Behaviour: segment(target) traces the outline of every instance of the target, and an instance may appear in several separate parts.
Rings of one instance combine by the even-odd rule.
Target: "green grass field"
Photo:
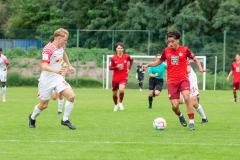
[[[196,160],[200,159],[207,160],[211,159],[224,160],[236,160],[240,159],[240,120],[239,116],[240,108],[240,104],[233,104],[232,99],[232,91],[211,91],[201,92],[201,103],[204,108],[209,120],[208,125],[202,125],[199,115],[195,113],[196,131],[191,131],[187,128],[183,128],[178,121],[178,119],[172,112],[167,96],[167,92],[165,89],[159,98],[155,98],[152,111],[147,110],[147,89],[141,92],[138,90],[126,90],[124,102],[125,110],[121,112],[113,112],[113,105],[111,95],[111,90],[95,89],[75,89],[76,97],[76,103],[71,118],[72,122],[77,126],[77,130],[70,130],[64,126],[60,125],[61,116],[57,114],[57,102],[51,101],[48,109],[41,113],[37,120],[37,127],[33,129],[28,128],[28,116],[38,102],[36,96],[37,92],[37,88],[8,88],[8,98],[6,103],[0,102],[0,160],[188,160]],[[163,131],[159,131],[152,128],[152,121],[157,117],[165,117],[168,127]],[[185,106],[182,104],[181,108],[186,118]]]

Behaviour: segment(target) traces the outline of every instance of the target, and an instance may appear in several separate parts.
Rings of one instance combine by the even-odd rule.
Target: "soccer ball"
[[[153,122],[153,127],[158,130],[162,130],[166,128],[167,126],[166,120],[164,118],[160,117],[156,118]]]

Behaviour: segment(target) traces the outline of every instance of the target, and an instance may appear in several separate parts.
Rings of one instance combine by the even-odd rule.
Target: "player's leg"
[[[180,91],[178,89],[178,85],[180,84],[176,83],[172,83],[174,84],[168,84],[168,91],[169,97],[172,107],[173,112],[177,115],[182,126],[186,127],[187,125],[186,121],[183,115],[180,110],[179,105]]]
[[[64,102],[64,98],[62,94],[58,94],[58,114],[61,114],[62,112],[62,110]]]
[[[149,95],[148,98],[149,104],[148,108],[151,109],[152,109],[152,105],[154,94],[155,85],[154,82],[154,78],[150,77],[149,80],[149,89],[148,87],[149,91]]]
[[[49,101],[50,97],[51,99],[51,94],[54,87],[53,87],[50,85],[46,83],[43,83],[39,82],[38,87],[38,98],[40,99],[40,103],[35,106],[33,111],[32,112],[29,116],[29,127],[31,128],[35,128],[35,123],[37,116],[39,116],[42,111],[47,108]]]
[[[190,98],[190,91],[188,90],[182,90],[182,92],[181,92],[183,96],[185,102],[188,115],[189,119],[189,128],[192,130],[196,129],[194,127],[194,115],[192,102]]]
[[[117,83],[112,82],[112,96],[114,104],[114,108],[113,111],[118,111],[118,97],[117,93],[118,95],[119,84]]]
[[[2,88],[1,86],[2,94],[2,101],[5,102],[6,102],[6,81],[2,81],[1,84],[2,82]]]
[[[7,74],[6,70],[5,72],[4,70],[1,74],[0,72],[0,80],[2,84],[1,90],[2,94],[2,101],[5,102],[6,102],[6,84],[7,78],[6,80]]]
[[[119,86],[119,108],[121,111],[125,109],[124,108],[122,101],[123,102],[125,87],[126,89],[126,84],[124,83],[120,83]]]
[[[239,83],[233,83],[233,91],[234,103],[237,103],[237,90],[239,87]]]
[[[149,90],[149,94],[148,99],[149,104],[148,108],[151,109],[152,109],[153,95],[153,90]]]
[[[39,104],[36,105],[33,111],[29,116],[29,126],[30,128],[34,128],[36,127],[35,124],[37,116],[39,116],[42,111],[47,108],[49,100],[41,100]]]
[[[205,113],[202,106],[201,107],[201,103],[200,105],[197,97],[199,96],[190,96],[193,106],[197,111],[201,117],[202,119],[202,123],[207,123],[208,121]]]
[[[163,79],[155,79],[155,85],[154,94],[155,96],[159,96],[161,91],[162,91],[163,85]]]
[[[181,93],[180,94],[179,104],[184,104],[185,102],[183,97]]]
[[[67,126],[71,129],[76,129],[75,125],[73,124],[72,123],[69,119],[69,117],[71,114],[74,107],[75,94],[74,93],[71,87],[65,89],[64,90],[59,92],[61,94],[66,98],[65,107],[64,111],[63,118],[61,121],[61,124]]]

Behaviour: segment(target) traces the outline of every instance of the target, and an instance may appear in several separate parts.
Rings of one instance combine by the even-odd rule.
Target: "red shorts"
[[[112,91],[115,91],[119,89],[119,86],[120,84],[125,85],[127,84],[127,80],[121,80],[123,81],[116,82],[112,82]]]
[[[239,90],[240,88],[240,82],[233,82],[233,90]]]
[[[168,84],[168,91],[169,99],[179,99],[180,97],[180,92],[184,90],[186,90],[190,91],[190,84],[189,80],[184,80],[177,83],[172,83]]]

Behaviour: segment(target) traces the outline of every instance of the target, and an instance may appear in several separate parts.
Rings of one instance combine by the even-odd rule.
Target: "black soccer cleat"
[[[35,124],[36,120],[33,120],[31,117],[31,113],[29,116],[29,128],[35,128],[36,127]]]
[[[207,124],[208,122],[207,117],[206,119],[202,119],[202,123],[201,121],[202,124]]]
[[[185,120],[184,116],[179,116],[179,120],[182,126],[185,127],[187,126],[186,120]]]
[[[189,128],[191,131],[195,130],[194,123],[189,123]]]
[[[65,125],[65,126],[69,127],[69,129],[75,130],[76,128],[74,124],[73,124],[68,120],[65,121],[61,120],[61,125]]]
[[[59,111],[58,112],[57,114],[60,115],[63,113]]]

